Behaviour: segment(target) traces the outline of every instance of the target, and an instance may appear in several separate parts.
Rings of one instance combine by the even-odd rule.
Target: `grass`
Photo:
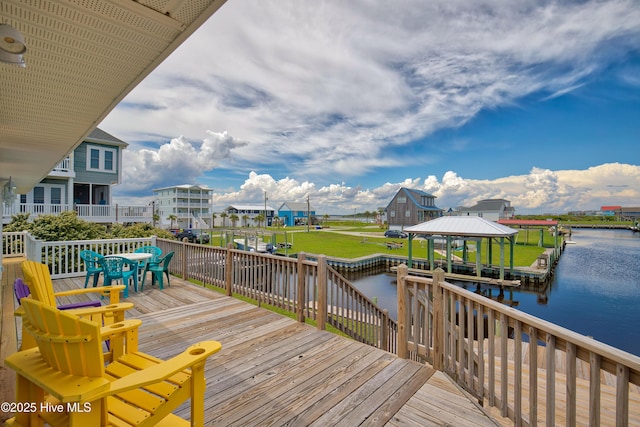
[[[289,250],[279,249],[278,254],[291,254],[302,252],[316,254],[323,254],[333,257],[352,259],[377,254],[387,254],[408,257],[408,239],[388,239],[383,236],[385,229],[370,223],[356,222],[326,223],[323,230],[318,230],[311,226],[308,232],[306,226],[262,229],[256,228],[245,229],[244,231],[256,232],[259,236],[263,233],[266,242],[273,234],[276,243],[284,243],[286,234],[286,241],[293,245]],[[542,230],[542,247],[538,246],[540,238],[540,229],[520,229],[516,239],[516,244],[514,248],[514,266],[529,266],[536,262],[537,258],[547,248],[553,248],[555,239],[546,229]],[[426,241],[416,238],[413,242],[412,258],[428,258]],[[500,258],[500,248],[498,242],[492,240],[492,264],[499,264]],[[488,252],[488,240],[483,238],[482,255],[482,262],[485,263]],[[212,236],[212,245],[216,246],[220,244],[219,230],[214,230]],[[505,241],[505,263],[509,264],[509,243]],[[469,251],[468,256],[468,262],[475,262],[476,253]],[[388,243],[396,243],[402,246],[393,249],[387,246]],[[437,253],[435,259],[443,259],[446,257]],[[462,251],[455,251],[455,255],[462,257]]]

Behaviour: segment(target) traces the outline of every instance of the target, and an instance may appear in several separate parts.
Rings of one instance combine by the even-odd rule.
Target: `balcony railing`
[[[8,223],[13,215],[29,213],[32,218],[39,215],[55,215],[67,211],[75,211],[80,218],[92,222],[110,223],[111,222],[152,222],[152,206],[121,206],[117,204],[114,205],[66,204],[16,203],[12,206],[5,206],[3,213],[3,222]]]

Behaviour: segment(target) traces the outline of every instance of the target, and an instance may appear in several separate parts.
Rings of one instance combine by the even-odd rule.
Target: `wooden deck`
[[[496,421],[490,418],[445,375],[426,366],[398,358],[391,354],[312,327],[255,306],[172,277],[171,286],[162,291],[147,285],[143,292],[130,294],[129,300],[136,305],[127,316],[141,319],[140,349],[161,358],[168,358],[180,352],[192,343],[203,340],[218,340],[224,348],[206,362],[207,389],[205,397],[205,417],[208,425],[271,425],[275,426],[288,425],[345,426],[366,425],[414,426],[443,425],[496,426]],[[5,259],[6,268],[2,281],[2,315],[0,355],[2,359],[16,349],[17,344],[12,287],[13,279],[21,275],[17,263]],[[14,376],[1,364],[0,375],[3,401],[12,401]],[[83,286],[83,278],[55,280],[56,291]],[[188,405],[176,411],[183,417],[189,417]]]

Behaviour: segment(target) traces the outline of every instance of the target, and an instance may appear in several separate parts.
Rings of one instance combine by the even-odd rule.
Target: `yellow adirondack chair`
[[[124,290],[124,285],[116,286],[89,288],[82,288],[55,293],[49,270],[47,265],[28,260],[22,263],[22,270],[25,281],[30,290],[32,298],[56,308],[56,297],[95,293],[99,293],[103,296],[109,296],[109,304],[104,306],[72,309],[68,311],[76,315],[96,322],[103,326],[107,326],[124,321],[126,310],[133,308],[133,303],[119,303],[119,293]],[[116,358],[124,352],[123,342],[112,339],[104,359],[109,360]],[[36,344],[28,333],[23,330],[21,350],[35,347]],[[24,313],[21,307],[16,310],[16,315],[20,316]]]
[[[35,338],[39,347],[12,354],[5,359],[5,365],[17,372],[16,402],[27,402],[30,406],[7,421],[7,425],[26,426],[42,425],[43,421],[52,426],[178,426],[183,425],[202,426],[204,422],[205,364],[208,357],[222,348],[220,342],[206,341],[191,345],[182,353],[166,361],[137,351],[137,341],[130,343],[130,351],[105,366],[101,345],[101,327],[96,323],[79,317],[30,298],[23,298],[26,327]],[[191,401],[191,423],[171,413],[190,397]],[[110,326],[114,334],[129,333],[126,326],[115,324]]]

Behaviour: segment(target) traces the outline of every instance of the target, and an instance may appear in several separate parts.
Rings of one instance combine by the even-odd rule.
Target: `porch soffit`
[[[126,95],[217,10],[224,4],[226,0],[90,0],[79,2],[68,0],[28,0],[8,1],[0,0],[0,15],[5,23],[22,32],[27,48],[25,56],[26,68],[0,63],[0,169],[0,179],[13,178],[19,193],[26,193],[83,140]]]

